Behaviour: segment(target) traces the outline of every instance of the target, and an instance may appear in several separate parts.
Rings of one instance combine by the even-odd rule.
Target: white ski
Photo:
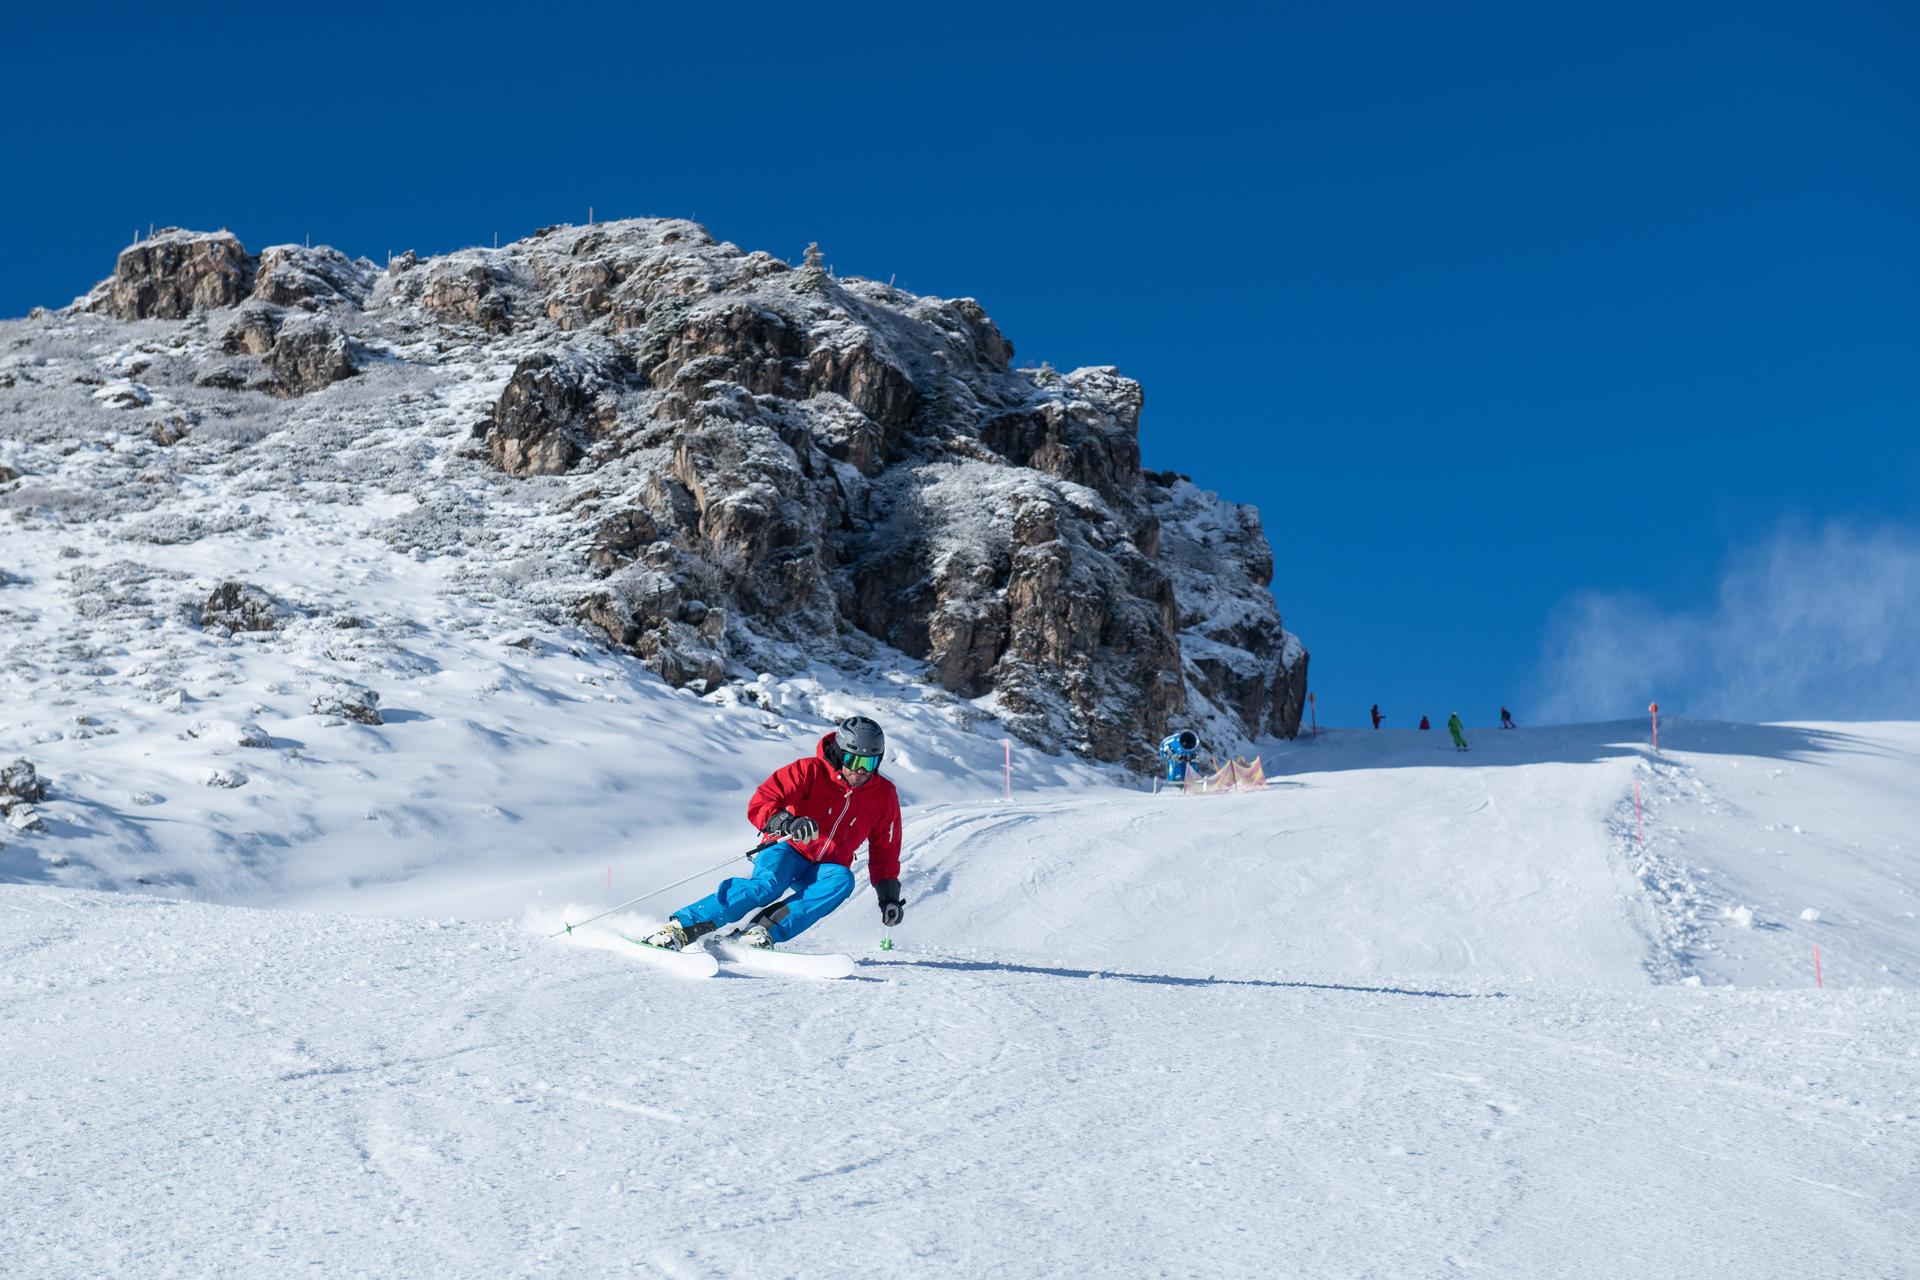
[[[710,978],[718,973],[719,965],[714,955],[697,947],[679,951],[652,945],[640,939],[616,931],[618,936],[635,945],[640,954],[652,962],[682,976],[696,978]]]
[[[810,953],[785,951],[774,948],[761,948],[740,944],[729,938],[715,938],[708,943],[711,950],[729,963],[747,971],[825,979],[838,979],[851,976],[854,971],[854,961],[849,955],[838,953]]]

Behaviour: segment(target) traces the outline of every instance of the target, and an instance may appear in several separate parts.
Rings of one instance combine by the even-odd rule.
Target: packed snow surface
[[[320,1274],[1103,1275],[1911,1275],[1920,1187],[1920,929],[1913,857],[1915,726],[1665,726],[1657,757],[1624,725],[1477,733],[1465,757],[1428,735],[1344,731],[1271,749],[1266,792],[1206,798],[1147,793],[1058,761],[1028,762],[1009,802],[999,744],[940,729],[941,713],[895,705],[893,768],[909,793],[907,919],[888,953],[866,890],[804,941],[856,955],[856,976],[835,984],[741,974],[688,982],[651,965],[606,926],[637,930],[706,882],[554,938],[553,931],[745,847],[744,791],[757,771],[802,749],[817,723],[699,702],[641,682],[468,725],[419,695],[416,720],[313,732],[289,769],[362,769],[366,787],[438,785],[407,825],[326,807],[324,785],[246,811],[226,808],[256,784],[197,794],[198,753],[243,752],[219,734],[183,740],[170,766],[120,782],[172,793],[151,806],[48,798],[53,830],[6,847],[13,880],[53,879],[20,852],[37,840],[111,880],[114,831],[146,830],[139,855],[170,884],[166,897],[21,883],[0,888],[0,1065],[8,1100],[0,1229],[25,1275]],[[431,824],[466,787],[476,808],[507,787],[515,813],[486,844],[452,815],[454,841]],[[35,748],[64,797],[117,746],[65,739]],[[202,842],[248,823],[280,830],[237,879],[210,874],[231,851]],[[527,671],[581,660],[560,652],[485,671],[501,691],[535,688]],[[441,666],[455,701],[483,683]]]

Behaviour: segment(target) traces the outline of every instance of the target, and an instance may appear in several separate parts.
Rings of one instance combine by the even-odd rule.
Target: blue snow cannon
[[[1184,781],[1188,764],[1197,756],[1200,746],[1197,734],[1191,730],[1180,730],[1164,739],[1158,747],[1159,754],[1166,766],[1165,781],[1175,784]]]

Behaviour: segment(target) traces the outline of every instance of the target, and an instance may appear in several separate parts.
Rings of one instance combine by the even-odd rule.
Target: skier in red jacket
[[[815,754],[780,768],[759,786],[748,803],[748,817],[763,834],[763,844],[753,853],[754,875],[723,880],[713,894],[674,912],[664,926],[646,939],[649,944],[677,949],[754,911],[754,921],[737,935],[737,941],[762,948],[790,940],[837,908],[853,891],[852,857],[864,841],[869,852],[869,874],[885,926],[898,925],[905,914],[899,881],[901,819],[897,793],[891,782],[877,772],[886,747],[883,729],[868,717],[854,715],[819,740]]]

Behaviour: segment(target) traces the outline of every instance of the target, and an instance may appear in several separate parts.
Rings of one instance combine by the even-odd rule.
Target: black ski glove
[[[776,811],[764,829],[766,833],[794,841],[809,841],[817,837],[819,831],[818,826],[812,819],[791,814],[785,811]]]
[[[874,883],[883,925],[890,927],[900,924],[904,917],[904,902],[900,890],[900,882],[896,879],[886,879]]]

